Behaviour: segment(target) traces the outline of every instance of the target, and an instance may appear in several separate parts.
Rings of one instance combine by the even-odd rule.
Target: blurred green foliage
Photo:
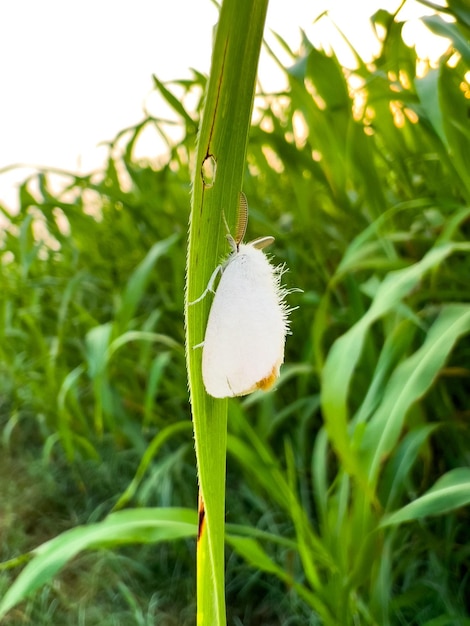
[[[470,14],[464,0],[448,0],[447,9],[423,20],[429,28],[452,42],[436,67],[426,67],[402,40],[403,24],[382,9],[371,18],[382,38],[381,55],[351,71],[304,39],[300,53],[288,50],[293,62],[285,69],[287,88],[280,94],[260,94],[256,101],[244,185],[251,209],[249,236],[275,235],[274,259],[287,265],[286,286],[303,288],[289,297],[294,310],[285,363],[276,391],[230,402],[227,491],[227,601],[230,624],[392,624],[469,625],[470,522],[468,509],[470,446],[468,386],[470,354],[469,289],[470,171],[468,165],[470,93]],[[54,497],[49,526],[37,542],[58,534],[54,515],[70,520],[64,526],[99,520],[116,505],[194,507],[196,486],[184,357],[183,298],[190,174],[205,78],[195,72],[192,80],[154,85],[181,118],[182,140],[170,140],[165,120],[150,118],[120,134],[111,145],[105,169],[84,177],[62,172],[63,190],[50,183],[58,173],[40,172],[20,186],[18,214],[3,210],[9,222],[2,236],[0,274],[0,420],[4,455],[16,461],[41,455],[41,472],[64,489]],[[26,603],[21,615],[10,613],[6,624],[59,624],[66,614],[73,623],[102,624],[192,623],[185,606],[191,604],[192,551],[173,544],[163,553],[107,551],[95,563],[126,558],[145,581],[145,593],[124,576],[104,574],[126,612],[105,622],[96,607],[108,599],[92,594],[89,608],[69,602],[51,585]],[[147,125],[168,139],[168,157],[157,165],[134,158],[135,144]],[[1,546],[4,560],[34,547],[20,537]],[[142,600],[151,585],[175,604],[174,615],[162,614],[169,604]],[[21,497],[9,497],[21,519]],[[13,579],[6,572],[0,581],[4,592]],[[189,111],[184,105],[188,93],[197,101]],[[161,579],[174,566],[172,586]],[[83,576],[81,561],[68,575]]]

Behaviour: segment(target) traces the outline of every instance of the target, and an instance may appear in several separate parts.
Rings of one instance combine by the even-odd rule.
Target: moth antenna
[[[242,242],[245,235],[247,229],[248,215],[248,204],[246,196],[243,192],[240,192],[239,197],[238,211],[237,222],[237,226],[235,235],[234,239],[237,246]]]

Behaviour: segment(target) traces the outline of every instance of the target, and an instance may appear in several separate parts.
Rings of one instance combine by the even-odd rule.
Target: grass
[[[273,256],[288,267],[287,286],[304,289],[291,295],[293,336],[288,337],[286,359],[276,391],[229,402],[226,519],[226,596],[229,624],[404,624],[464,626],[469,623],[468,414],[469,301],[468,292],[469,176],[466,163],[470,20],[461,2],[448,2],[454,23],[436,15],[425,20],[432,29],[450,34],[460,57],[451,48],[425,76],[416,76],[417,54],[401,41],[402,24],[384,11],[372,18],[386,30],[381,53],[373,65],[358,64],[354,89],[337,60],[307,42],[286,69],[287,92],[256,97],[243,187],[250,205],[249,239],[268,234],[276,237]],[[179,113],[184,137],[158,165],[135,161],[132,148],[146,124],[166,136],[165,122],[153,118],[123,132],[110,146],[105,170],[82,177],[62,172],[63,192],[54,190],[48,171],[34,176],[19,188],[19,211],[3,234],[0,270],[0,421],[2,437],[2,509],[1,532],[2,560],[14,559],[71,529],[109,523],[108,514],[181,507],[195,509],[197,484],[189,415],[184,352],[183,300],[190,171],[205,79],[195,72],[194,80],[154,86]],[[80,552],[60,572],[8,613],[4,623],[190,624],[195,612],[194,542],[188,538],[166,543],[109,547]],[[2,570],[0,577],[0,598],[20,579],[20,568]],[[197,94],[195,110],[185,111],[185,92]]]
[[[168,549],[163,548],[156,559],[154,546],[120,548],[80,554],[68,563],[55,579],[41,588],[27,604],[13,609],[3,621],[8,625],[73,623],[80,624],[121,624],[138,625],[160,623],[169,625],[191,623],[190,609],[194,592],[194,583],[186,573],[186,568],[194,568],[194,541]],[[76,464],[73,470],[66,465],[50,467],[32,457],[18,459],[3,455],[2,460],[2,526],[0,530],[2,539],[2,562],[32,549],[57,535],[81,524],[89,523],[102,517],[104,507],[109,509],[109,501],[115,496],[117,483],[109,474],[117,464],[125,480],[123,459],[109,458],[101,464],[91,461]],[[12,578],[4,572],[1,579],[1,597],[5,595]],[[186,562],[185,567],[175,567],[175,561]],[[162,582],[157,591],[154,587],[155,578]],[[84,482],[78,483],[79,475]]]

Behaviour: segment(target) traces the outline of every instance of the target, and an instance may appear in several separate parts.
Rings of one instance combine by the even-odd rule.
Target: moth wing
[[[261,251],[248,245],[241,245],[239,251],[230,258],[224,270],[215,294],[208,320],[203,348],[202,367],[204,384],[209,394],[215,397],[228,397],[247,394],[259,388],[269,388],[277,377],[284,358],[284,347],[287,324],[279,273]]]

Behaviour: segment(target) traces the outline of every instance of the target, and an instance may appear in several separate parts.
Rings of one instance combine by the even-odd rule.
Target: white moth
[[[203,344],[202,373],[206,391],[215,398],[221,398],[246,395],[258,389],[268,390],[279,376],[280,367],[284,360],[284,348],[288,325],[289,310],[285,302],[286,291],[281,285],[282,267],[274,267],[261,250],[275,241],[273,237],[264,237],[245,244],[241,242],[246,231],[248,206],[245,195],[241,193],[237,233],[235,238],[227,236],[232,252],[223,264],[215,270],[207,288],[199,300],[212,289],[217,273],[222,273],[210,311]]]

